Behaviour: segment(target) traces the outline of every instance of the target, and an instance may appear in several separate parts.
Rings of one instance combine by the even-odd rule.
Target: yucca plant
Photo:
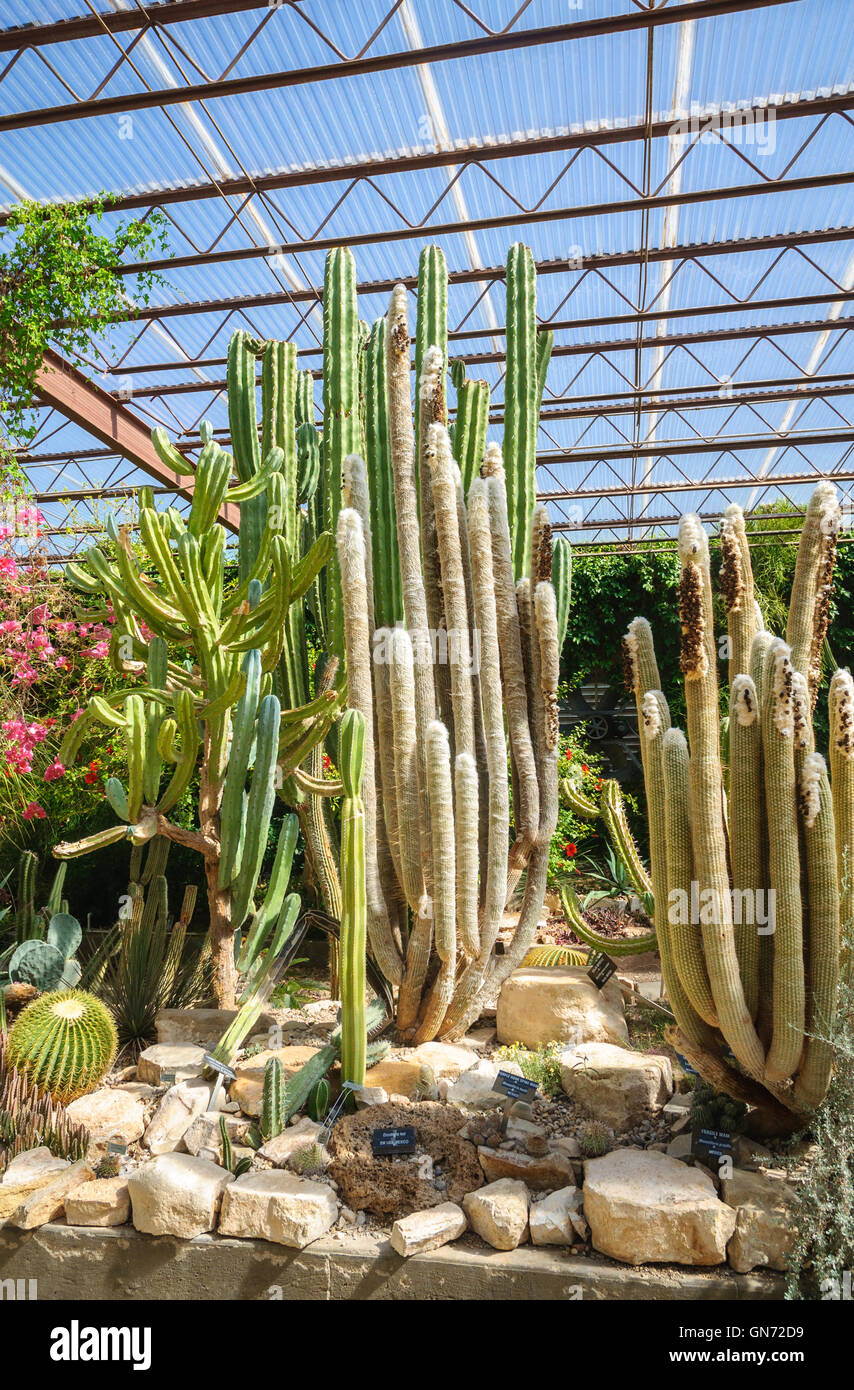
[[[187,938],[187,927],[195,900],[196,888],[187,888],[180,918],[170,930],[165,909],[165,880],[161,880],[161,910],[155,914],[153,922],[146,919],[144,898],[136,899],[130,921],[122,928],[119,949],[106,966],[101,992],[115,1019],[122,1054],[133,1058],[156,1038],[155,1020],[159,1010],[167,1008],[191,1008],[210,996],[212,985],[211,949],[209,936],[198,947]]]

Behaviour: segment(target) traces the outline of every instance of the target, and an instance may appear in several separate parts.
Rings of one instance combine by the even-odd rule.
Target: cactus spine
[[[825,635],[838,520],[834,490],[820,483],[806,513],[785,641],[759,628],[744,518],[737,507],[729,507],[722,523],[723,557],[721,576],[729,629],[729,806],[724,799],[708,544],[696,517],[684,517],[680,527],[680,608],[688,738],[676,729],[661,731],[665,714],[649,625],[636,618],[625,641],[629,671],[648,737],[642,740],[657,928],[666,988],[679,1027],[676,1043],[713,1087],[763,1109],[768,1127],[789,1128],[823,1101],[831,1078],[831,1048],[818,1038],[834,1021],[840,956],[840,917],[845,913],[852,805],[851,677],[837,671],[830,689],[830,772],[815,748],[812,717]],[[726,1042],[740,1065],[737,1071],[725,1055]]]

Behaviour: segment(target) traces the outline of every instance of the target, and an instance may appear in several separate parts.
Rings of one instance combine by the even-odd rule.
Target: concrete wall
[[[561,1252],[527,1246],[508,1253],[456,1245],[404,1260],[384,1241],[381,1245],[367,1237],[318,1241],[302,1252],[261,1241],[204,1236],[191,1241],[142,1235],[130,1227],[99,1229],[54,1224],[24,1233],[7,1227],[0,1232],[0,1280],[38,1280],[38,1300],[299,1300],[688,1300],[781,1300],[782,1277],[768,1274],[738,1275],[723,1265],[719,1270],[698,1271],[673,1267],[624,1267],[597,1257],[575,1258]]]

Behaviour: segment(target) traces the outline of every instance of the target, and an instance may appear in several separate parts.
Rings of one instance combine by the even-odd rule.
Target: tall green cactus
[[[506,308],[507,360],[504,395],[504,461],[507,483],[507,507],[510,526],[514,577],[518,580],[528,571],[531,520],[536,499],[536,451],[540,393],[537,365],[536,298],[536,272],[531,249],[517,242],[508,253],[506,273]]]
[[[307,551],[301,548],[296,510],[299,468],[295,435],[297,386],[293,348],[278,343],[259,344],[238,333],[229,348],[229,408],[235,456],[223,452],[205,423],[188,520],[174,508],[157,512],[149,489],[142,492],[139,522],[144,561],[140,566],[125,529],[118,531],[115,563],[96,546],[88,550],[83,565],[68,566],[68,577],[88,594],[109,597],[116,618],[110,656],[117,670],[146,678],[128,694],[92,697],[82,717],[69,729],[59,753],[67,765],[73,760],[94,721],[122,732],[127,748],[127,787],[115,778],[109,788],[109,802],[123,824],[76,843],[57,845],[54,855],[66,859],[127,837],[136,846],[160,835],[201,853],[205,863],[216,996],[221,1007],[233,1007],[235,988],[233,934],[252,916],[277,785],[286,781],[325,737],[337,717],[341,696],[331,689],[284,710],[271,687],[284,650],[300,639],[290,616],[317,579],[335,547],[331,535],[321,532]],[[217,520],[224,506],[241,512],[238,586],[226,592],[225,528]],[[189,830],[170,821],[169,814],[199,773],[198,830]],[[153,442],[163,461],[185,473],[191,467],[158,429]],[[255,361],[262,357],[263,438],[258,439]],[[154,634],[147,644],[142,637],[143,622]],[[242,481],[231,485],[233,468]]]
[[[285,1124],[284,1105],[284,1073],[280,1058],[270,1057],[265,1066],[263,1089],[261,1125],[261,1133],[266,1141],[282,1133]]]
[[[362,450],[359,399],[360,369],[360,342],[355,265],[352,253],[346,248],[337,248],[327,255],[324,280],[323,437],[322,516],[324,529],[334,535],[340,508],[344,459]],[[329,624],[327,638],[329,651],[339,657],[343,656],[343,621],[337,565],[334,558],[327,575]]]
[[[712,1085],[760,1108],[770,1129],[790,1127],[825,1098],[831,1075],[831,1049],[821,1039],[835,1014],[840,952],[840,888],[845,902],[845,866],[851,834],[850,718],[850,674],[837,671],[830,690],[830,775],[816,748],[811,714],[818,680],[817,655],[824,641],[839,518],[835,489],[824,483],[817,488],[805,518],[787,629],[792,645],[758,628],[747,534],[739,508],[729,507],[722,526],[723,558],[721,581],[729,625],[729,805],[721,756],[717,669],[708,545],[696,516],[684,517],[680,526],[681,581],[679,594],[688,737],[669,727],[669,710],[661,692],[649,625],[636,618],[625,644],[641,725],[657,927],[665,985],[678,1025],[676,1045]]]
[[[418,389],[413,423],[408,294],[402,285],[393,292],[385,329],[388,414],[394,496],[394,531],[389,534],[382,509],[368,499],[375,480],[358,460],[349,461],[348,507],[340,513],[337,536],[345,617],[348,705],[364,717],[365,898],[369,947],[388,979],[400,984],[397,1020],[400,1036],[418,1042],[461,1034],[477,1013],[484,988],[496,988],[526,953],[543,904],[550,838],[557,818],[557,725],[558,633],[550,531],[544,511],[529,515],[531,566],[516,594],[503,469],[497,445],[484,446],[485,410],[476,424],[457,421],[454,446],[461,447],[461,429],[475,431],[461,452],[472,472],[472,449],[483,450],[467,496],[445,423],[445,274],[442,256],[432,251],[421,260],[416,351]],[[395,550],[399,556],[404,622],[391,627],[375,621],[381,584],[368,559]],[[500,958],[492,952],[506,905],[524,872],[523,908],[510,953]],[[507,777],[508,753],[519,790],[512,847]],[[456,363],[453,377],[459,393],[464,376]],[[367,539],[375,517],[383,535]]]
[[[341,810],[341,848],[342,908],[340,928],[340,980],[342,1032],[341,1057],[342,1079],[361,1086],[364,1082],[367,1038],[365,1016],[365,964],[367,916],[365,874],[365,816],[361,793],[365,759],[365,719],[360,711],[346,710],[339,725],[339,765],[343,787]]]

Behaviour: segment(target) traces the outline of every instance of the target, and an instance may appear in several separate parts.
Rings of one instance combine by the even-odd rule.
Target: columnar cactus
[[[359,710],[346,710],[339,726],[339,764],[343,786],[341,821],[342,908],[340,927],[341,1079],[359,1085],[364,1084],[367,1040],[365,995],[366,985],[365,965],[367,912],[366,889],[365,810],[361,794],[366,752],[365,719]],[[339,531],[343,529],[345,512],[339,514]]]
[[[126,740],[128,767],[127,786],[111,779],[107,798],[122,823],[78,843],[57,845],[56,857],[67,858],[125,838],[138,845],[159,834],[199,852],[205,861],[216,996],[221,1007],[233,1007],[236,976],[232,936],[252,915],[276,791],[305,761],[336,720],[342,696],[331,688],[284,710],[272,686],[285,650],[301,639],[291,613],[314,584],[335,547],[332,535],[321,532],[305,554],[299,545],[297,444],[294,439],[296,381],[293,350],[279,343],[259,344],[238,333],[229,348],[229,412],[236,456],[223,452],[204,423],[203,446],[194,470],[160,430],[154,430],[154,446],[171,468],[194,474],[193,500],[187,522],[175,508],[156,511],[150,490],[142,489],[139,518],[142,558],[132,547],[127,529],[114,530],[117,558],[113,563],[96,545],[87,552],[83,565],[69,565],[68,577],[86,592],[109,598],[115,618],[110,658],[118,669],[146,679],[128,695],[95,696],[65,738],[58,757],[66,764],[73,761],[93,720],[117,729]],[[225,531],[218,521],[222,506],[238,506],[241,515],[239,583],[226,591]],[[199,770],[198,831],[176,825],[168,818]],[[259,443],[255,395],[255,361],[262,357],[263,431]],[[234,469],[243,481],[231,486]]]
[[[742,513],[732,505],[723,519],[721,585],[728,616],[729,705],[728,778],[721,754],[718,686],[708,542],[696,516],[685,516],[680,524],[680,608],[688,738],[670,725],[669,709],[660,689],[651,631],[645,620],[635,618],[623,643],[638,708],[648,809],[656,927],[666,990],[678,1024],[676,1045],[715,1087],[763,1109],[769,1125],[785,1126],[822,1103],[831,1078],[831,1048],[820,1039],[834,1019],[840,952],[840,895],[850,917],[850,880],[846,875],[852,847],[852,686],[849,672],[837,671],[830,688],[830,772],[816,748],[811,716],[818,689],[839,518],[835,488],[822,482],[810,502],[802,534],[785,642],[764,630],[754,600],[749,548]]]
[[[516,591],[502,454],[496,444],[481,447],[480,471],[466,493],[445,422],[445,344],[429,340],[432,332],[444,333],[443,264],[436,254],[422,257],[416,357],[419,373],[416,432],[413,424],[407,292],[399,285],[392,295],[386,326],[388,414],[396,534],[370,535],[384,512],[371,504],[362,460],[346,461],[345,506],[338,519],[338,548],[345,616],[348,703],[364,715],[367,932],[371,949],[389,979],[400,984],[397,1022],[400,1036],[418,1042],[461,1034],[477,1013],[483,988],[497,986],[526,954],[542,907],[550,841],[557,818],[557,690],[559,646],[550,528],[544,508],[526,514],[522,552],[531,557]],[[396,549],[399,556],[404,625],[375,625],[377,610],[388,613],[376,567],[371,575],[368,559]],[[500,958],[492,953],[505,907],[523,873],[526,879],[521,913],[510,951]],[[511,842],[505,709],[515,786],[515,834]],[[530,401],[538,401],[535,363]]]

